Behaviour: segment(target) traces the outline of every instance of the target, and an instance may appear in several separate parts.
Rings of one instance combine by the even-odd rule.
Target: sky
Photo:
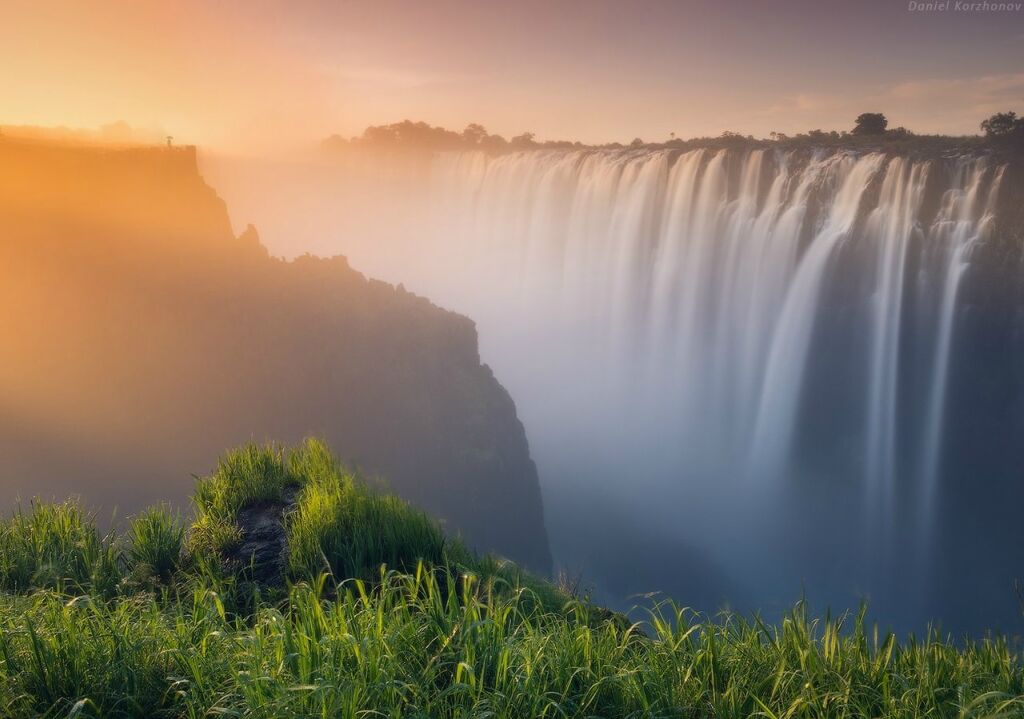
[[[175,135],[176,140],[224,150],[257,152],[305,146],[332,134],[357,135],[368,125],[411,119],[458,129],[473,121],[507,137],[528,130],[541,138],[598,142],[717,135],[726,130],[757,135],[813,129],[847,129],[860,111],[884,111],[892,124],[921,132],[976,133],[980,119],[1004,109],[1024,110],[1024,10],[958,9],[954,0],[943,9],[911,10],[911,0],[746,0],[603,1],[326,0],[322,2],[97,0],[0,0],[0,126],[26,125],[96,127],[123,121],[147,136]]]

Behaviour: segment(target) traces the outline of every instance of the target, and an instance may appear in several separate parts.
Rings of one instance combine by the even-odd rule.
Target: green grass
[[[233,521],[237,512],[246,505],[260,502],[279,501],[286,487],[299,484],[299,480],[290,472],[283,448],[273,445],[264,446],[250,444],[226,454],[212,475],[197,481],[193,497],[196,514],[196,520],[189,534],[187,548],[190,554],[198,556],[223,553],[236,544],[241,537]]]
[[[289,484],[301,488],[285,527],[293,547],[287,587],[275,601],[257,598],[244,613],[231,608],[235,585],[180,560],[181,523],[163,507],[135,517],[123,537],[99,536],[90,517],[73,505],[34,504],[3,524],[0,559],[0,717],[414,717],[463,718],[596,717],[763,718],[858,717],[1024,717],[1024,676],[1019,649],[1000,638],[955,642],[936,634],[901,642],[866,625],[863,613],[816,620],[800,603],[777,626],[729,613],[709,618],[666,602],[648,611],[645,621],[635,627],[497,559],[477,557],[406,503],[371,491],[343,469],[318,442],[291,451],[270,447],[244,447],[198,486],[196,525],[208,515],[227,525],[246,503],[280,500]],[[130,580],[145,570],[161,580],[158,585]],[[191,555],[214,548],[191,543]]]
[[[0,525],[0,589],[11,592],[20,592],[35,588],[53,588],[110,594],[122,577],[115,550],[110,538],[100,537],[94,518],[73,501],[52,505],[33,500],[27,512],[20,506],[12,517]]]
[[[175,572],[179,567],[184,535],[184,529],[179,515],[164,504],[144,511],[134,518],[128,528],[128,557],[137,573],[153,577],[165,583],[170,582]]]
[[[289,569],[294,578],[310,577],[325,572],[336,578],[365,578],[376,573],[381,564],[409,571],[414,570],[417,562],[423,561],[435,566],[443,564],[445,559],[445,537],[429,517],[394,496],[374,494],[351,474],[346,474],[320,442],[308,442],[289,456],[288,466],[300,480],[303,489],[294,512],[288,517],[287,531],[290,550]]]
[[[310,440],[291,450],[274,445],[248,445],[227,454],[212,475],[197,481],[194,499],[196,518],[188,534],[189,554],[222,553],[235,546],[241,537],[235,522],[238,511],[248,505],[268,503],[285,504],[286,489],[296,488],[295,506],[288,509],[285,522],[289,553],[289,573],[296,581],[323,573],[339,578],[374,577],[382,563],[392,568],[413,569],[420,560],[437,567],[445,562],[446,538],[434,521],[395,496],[375,493],[342,466],[322,441]]]
[[[243,505],[257,502],[279,500],[284,489],[291,485],[296,485],[301,482],[292,472],[284,449],[274,445],[263,446],[251,444],[230,452],[221,459],[214,474],[197,482],[193,498],[199,516],[210,516],[223,520],[230,520]]]

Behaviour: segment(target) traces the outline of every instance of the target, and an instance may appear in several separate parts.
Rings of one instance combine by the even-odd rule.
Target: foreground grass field
[[[840,618],[811,619],[800,604],[777,627],[727,613],[710,619],[664,602],[637,626],[494,559],[480,558],[445,537],[425,516],[392,497],[376,495],[344,471],[321,444],[312,441],[293,451],[248,446],[231,454],[197,487],[195,521],[186,529],[166,507],[143,513],[119,536],[100,537],[91,518],[75,505],[33,504],[0,527],[0,716],[7,717],[573,717],[1024,717],[1024,673],[1019,652],[1001,639],[956,644],[937,636],[900,643],[865,626],[862,613]],[[232,559],[245,538],[237,517],[247,507],[285,505],[283,529],[289,547],[279,584],[257,584],[245,564]]]

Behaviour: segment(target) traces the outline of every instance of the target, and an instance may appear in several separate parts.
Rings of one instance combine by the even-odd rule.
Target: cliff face
[[[369,476],[381,476],[393,490],[436,515],[479,548],[499,552],[542,572],[551,569],[537,476],[513,402],[479,357],[474,323],[401,289],[363,277],[342,258],[303,257],[289,263],[267,256],[253,228],[234,238],[223,203],[199,176],[192,149],[103,150],[0,142],[0,482],[7,497],[81,493],[87,501],[128,511],[156,499],[182,500],[191,490],[190,474],[206,473],[222,449],[251,439],[293,442],[307,435],[320,436]]]

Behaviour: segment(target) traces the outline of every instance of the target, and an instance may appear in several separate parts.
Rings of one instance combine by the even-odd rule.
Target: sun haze
[[[237,152],[294,148],[333,133],[355,135],[368,125],[410,118],[458,129],[474,121],[506,136],[529,130],[542,139],[559,138],[597,142],[720,134],[724,129],[760,135],[818,128],[845,129],[860,110],[885,110],[893,123],[921,132],[974,133],[979,118],[1011,105],[1024,94],[1020,13],[912,11],[908,2],[815,2],[792,0],[770,3],[683,1],[629,4],[614,2],[365,2],[253,3],[58,1],[45,4],[16,0],[5,4],[0,31],[2,125],[98,127],[122,120],[143,140],[170,134],[188,142]]]

